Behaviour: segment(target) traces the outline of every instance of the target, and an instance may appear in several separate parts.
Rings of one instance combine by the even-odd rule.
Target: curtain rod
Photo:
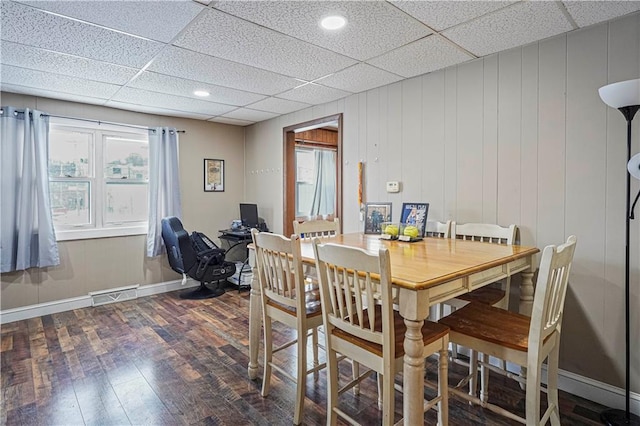
[[[117,126],[133,128],[140,129],[155,130],[152,128],[145,126],[131,125],[119,123],[104,121],[91,119],[87,119],[74,117],[62,116],[51,114],[44,114],[42,115],[57,118],[67,119],[74,120],[97,123],[98,125],[102,124],[113,125]],[[177,133],[186,133],[186,130],[176,130]]]
[[[112,125],[131,128],[152,130],[155,131],[155,129],[145,126],[131,125],[119,123],[98,120],[73,117],[55,115],[53,114],[41,113],[41,116],[45,116],[66,119],[81,121],[87,122],[91,122],[99,124],[103,124]],[[176,130],[177,133],[186,133],[186,130]],[[22,110],[16,109],[16,112],[19,111],[25,112]],[[2,109],[0,109],[0,114],[2,113]]]

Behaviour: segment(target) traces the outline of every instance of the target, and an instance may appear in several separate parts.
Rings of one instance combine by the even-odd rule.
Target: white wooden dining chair
[[[322,325],[319,291],[308,291],[304,283],[302,271],[300,240],[295,234],[289,239],[281,235],[263,232],[253,229],[252,236],[255,249],[257,269],[261,291],[264,337],[264,370],[261,394],[264,398],[269,395],[272,368],[296,383],[296,398],[293,423],[297,425],[302,423],[307,374],[316,373],[326,365],[318,363],[318,345],[317,328]],[[297,369],[295,377],[272,361],[274,354],[297,343]],[[272,319],[297,330],[297,338],[273,349],[272,329]],[[307,370],[307,341],[309,333],[312,337],[313,359],[313,367]]]
[[[445,222],[433,221],[427,221],[425,233],[425,236],[429,237],[446,238],[451,238],[452,221],[448,220],[450,221]]]
[[[306,240],[310,240],[315,237],[319,237],[320,238],[340,235],[340,221],[338,217],[332,220],[311,220],[302,222],[295,220],[293,222],[294,233],[300,236],[301,239]]]
[[[351,387],[369,372],[338,389],[337,353],[343,354],[378,373],[379,385],[382,395],[382,425],[394,425],[394,376],[402,371],[404,351],[403,344],[406,329],[403,319],[392,307],[390,256],[387,249],[383,248],[376,254],[370,254],[361,249],[328,243],[322,244],[319,239],[314,239],[313,243],[320,286],[328,368],[327,425],[336,425],[338,415],[352,424],[358,423],[338,406],[338,396]],[[437,407],[439,425],[446,425],[448,420],[447,360],[448,328],[436,323],[425,321],[422,331],[425,358],[433,353],[439,353],[438,396],[421,406],[412,408],[426,410]]]
[[[502,370],[484,363],[480,367],[486,370],[482,376],[482,392],[480,398],[475,395],[469,395],[458,387],[450,389],[453,394],[502,415],[530,426],[544,424],[550,419],[552,425],[559,426],[558,375],[559,350],[564,306],[569,276],[576,245],[576,236],[570,236],[565,244],[558,246],[546,246],[543,252],[536,285],[531,317],[482,304],[471,303],[448,316],[441,319],[440,323],[447,325],[450,329],[451,341],[480,352],[501,358],[527,368],[527,378],[508,374],[506,375],[526,385],[525,418],[488,402],[488,392],[489,370],[506,374]],[[541,366],[547,359],[547,392],[548,408],[540,417]],[[477,366],[470,371],[477,373]]]

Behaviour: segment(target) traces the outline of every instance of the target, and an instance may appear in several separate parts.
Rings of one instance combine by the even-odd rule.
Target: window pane
[[[71,131],[52,127],[50,135],[49,158],[49,178],[77,177],[89,177],[92,175],[91,144],[93,135],[89,133]]]
[[[105,220],[106,223],[118,223],[147,221],[148,201],[148,185],[145,183],[127,183],[113,182],[106,185]]]
[[[105,165],[104,170],[104,178],[121,179],[148,180],[149,173],[148,172],[148,142],[139,140],[110,137],[105,137],[105,145],[104,149],[105,155],[104,161]]]
[[[89,194],[90,188],[90,182],[82,181],[63,182],[55,181],[50,183],[50,191],[54,226],[79,226],[91,224],[90,215],[90,198]]]

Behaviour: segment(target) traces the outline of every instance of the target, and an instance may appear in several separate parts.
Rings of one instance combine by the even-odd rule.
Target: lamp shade
[[[635,79],[614,83],[604,86],[599,89],[599,94],[604,103],[613,108],[621,108],[623,107],[640,105],[640,79]]]
[[[631,176],[635,178],[640,180],[640,152],[632,157],[628,163],[627,168]]]

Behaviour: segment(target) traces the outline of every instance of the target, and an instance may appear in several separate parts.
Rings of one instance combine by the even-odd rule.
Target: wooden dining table
[[[376,254],[381,247],[387,247],[390,253],[392,282],[398,293],[399,313],[404,319],[407,329],[404,342],[403,386],[404,390],[403,409],[404,425],[415,425],[423,423],[424,362],[421,329],[429,313],[429,308],[434,305],[521,272],[519,312],[527,315],[531,314],[534,290],[532,278],[535,268],[535,256],[540,250],[535,247],[495,244],[473,241],[437,238],[425,238],[421,241],[409,242],[382,240],[379,235],[368,235],[360,233],[352,233],[324,239],[321,241],[361,248]],[[250,299],[249,340],[250,358],[248,368],[249,379],[256,379],[258,371],[258,352],[260,337],[261,317],[260,287],[255,269],[255,257],[250,245],[250,264],[253,270]],[[311,265],[315,264],[311,241],[302,241],[301,248],[303,263]]]

